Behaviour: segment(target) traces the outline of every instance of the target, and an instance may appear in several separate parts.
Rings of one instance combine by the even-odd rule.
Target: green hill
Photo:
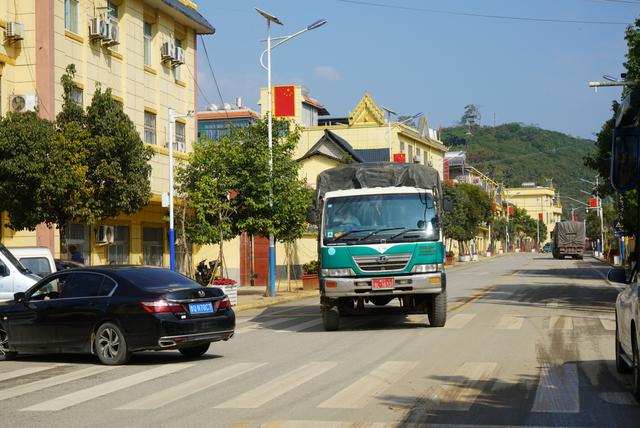
[[[565,209],[580,205],[566,198],[567,196],[587,202],[587,195],[581,193],[580,189],[590,191],[590,185],[578,179],[582,177],[593,181],[596,172],[584,166],[583,156],[595,150],[594,141],[570,136],[562,133],[516,123],[512,123],[493,127],[475,127],[471,136],[467,127],[460,126],[442,129],[441,140],[452,150],[462,150],[467,152],[467,163],[499,182],[503,182],[510,187],[520,186],[524,182],[534,182],[540,185],[546,185],[548,179],[552,179],[554,187],[560,191],[562,204]]]

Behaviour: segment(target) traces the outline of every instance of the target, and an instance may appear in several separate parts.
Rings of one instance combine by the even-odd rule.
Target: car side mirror
[[[614,269],[610,269],[607,276],[607,280],[610,282],[617,283],[628,284],[628,282],[626,276],[626,270],[623,268],[612,268]]]
[[[9,271],[6,265],[0,263],[0,277],[4,277],[9,276]]]
[[[14,298],[15,302],[20,303],[21,303],[25,302],[26,298],[26,296],[24,292],[19,292],[14,294]]]

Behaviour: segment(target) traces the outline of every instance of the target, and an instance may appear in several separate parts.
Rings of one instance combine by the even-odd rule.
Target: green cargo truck
[[[391,163],[369,163],[365,164],[349,164],[325,171],[318,176],[315,204],[312,217],[319,226],[318,247],[322,321],[326,330],[338,330],[341,315],[380,313],[369,309],[394,303],[392,311],[408,314],[428,314],[429,325],[440,327],[445,325],[447,300],[442,225],[443,202],[440,179],[437,170],[423,165]]]

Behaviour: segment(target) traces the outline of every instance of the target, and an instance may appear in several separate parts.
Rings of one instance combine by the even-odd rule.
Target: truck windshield
[[[325,206],[323,226],[323,241],[325,245],[349,245],[384,241],[391,242],[436,241],[440,238],[433,198],[427,193],[409,193],[407,194],[393,194],[363,195],[331,198],[326,201]]]
[[[22,273],[31,273],[31,271],[23,266],[21,262],[3,245],[0,244],[0,252],[8,261],[10,263],[14,266]]]

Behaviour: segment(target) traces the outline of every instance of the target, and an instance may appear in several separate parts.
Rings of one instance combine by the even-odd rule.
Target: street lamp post
[[[192,111],[185,115],[176,115],[172,108],[168,108],[168,142],[169,164],[169,237],[170,259],[170,268],[173,272],[175,269],[175,241],[174,218],[174,161],[173,156],[174,134],[175,123],[176,119],[190,117],[194,116]]]
[[[597,193],[598,189],[599,182],[599,178],[596,174],[596,181],[594,182],[581,178],[579,179],[594,186],[596,194],[596,207],[597,213],[600,218],[600,245],[599,252],[601,255],[604,251],[604,225],[603,218],[602,203],[601,199]],[[585,191],[581,190],[581,192],[586,193],[592,196],[592,194]]]
[[[271,51],[287,41],[303,33],[317,28],[328,22],[324,19],[318,20],[305,28],[293,34],[272,39],[271,34],[271,22],[280,25],[284,25],[277,17],[258,8],[254,9],[266,19],[267,29],[267,49],[263,51],[260,57],[260,64],[267,72],[267,104],[268,139],[269,159],[269,203],[271,208],[273,205],[273,186],[272,182],[273,170],[273,156],[272,107],[271,59]],[[269,232],[269,297],[275,297],[275,239],[273,233]],[[264,66],[263,59],[266,52],[268,65]],[[278,42],[272,46],[272,40],[278,40]]]

